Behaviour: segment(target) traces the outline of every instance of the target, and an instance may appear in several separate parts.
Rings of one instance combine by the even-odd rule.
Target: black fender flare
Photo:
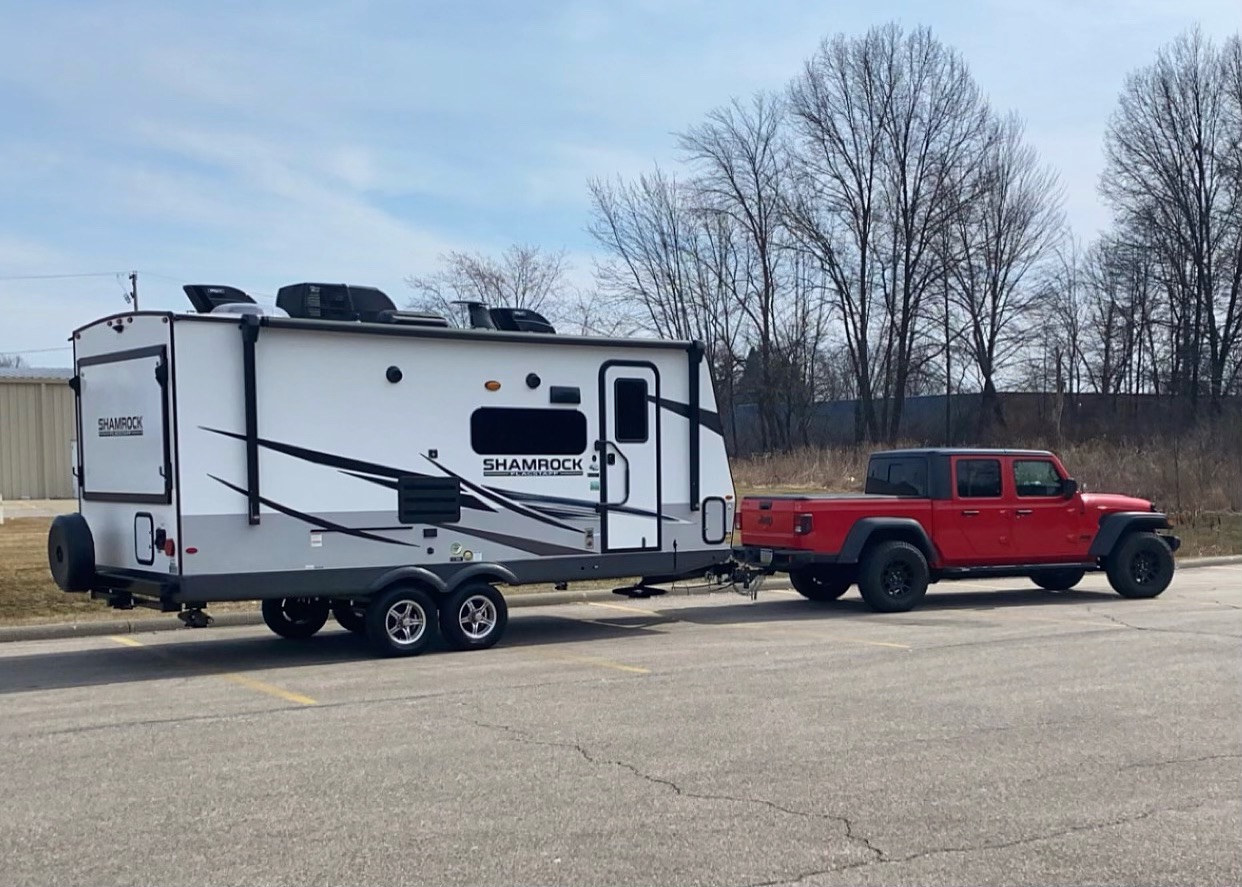
[[[445,591],[450,593],[470,582],[481,579],[485,581],[497,581],[512,585],[519,584],[517,577],[511,570],[499,564],[493,563],[477,563],[466,567],[455,573],[446,585]]]
[[[1103,558],[1109,555],[1123,536],[1132,531],[1152,531],[1169,528],[1170,524],[1166,515],[1158,512],[1113,512],[1105,515],[1101,518],[1097,532],[1088,553],[1091,558]]]
[[[911,535],[930,564],[937,561],[937,551],[923,526],[913,518],[872,517],[859,519],[851,528],[842,546],[837,559],[838,563],[857,564],[868,543],[874,535],[880,532],[897,531],[904,535]]]
[[[446,590],[446,585],[443,579],[425,568],[413,566],[403,566],[388,571],[372,582],[366,590],[366,596],[373,596],[393,585],[406,582],[422,585],[427,587],[436,594],[443,594]]]

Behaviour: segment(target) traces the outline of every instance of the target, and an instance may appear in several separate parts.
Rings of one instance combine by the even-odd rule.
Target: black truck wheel
[[[507,625],[508,613],[507,604],[502,594],[492,586],[485,583],[468,583],[452,593],[443,603],[440,612],[440,626],[442,635],[446,643],[454,650],[476,650],[489,648],[500,640]]]
[[[846,593],[853,583],[853,577],[838,568],[822,566],[812,566],[793,569],[788,573],[793,589],[809,600],[820,602],[836,600]]]
[[[325,625],[329,615],[329,602],[320,598],[295,597],[263,600],[261,606],[262,615],[265,623],[274,633],[282,637],[292,639],[303,639],[311,637]]]
[[[367,637],[375,651],[383,656],[414,656],[426,650],[436,636],[437,609],[431,595],[420,588],[412,586],[396,586],[377,596],[367,607],[365,619]]]
[[[331,606],[331,613],[336,622],[343,628],[353,633],[361,634],[366,632],[365,615],[366,609],[365,605],[351,600],[335,600]]]
[[[864,556],[859,574],[858,584],[862,597],[871,608],[880,612],[902,612],[910,610],[922,600],[926,593],[929,581],[929,568],[925,557],[917,547],[905,541],[887,541],[874,546]]]
[[[1041,588],[1052,591],[1066,591],[1071,589],[1081,582],[1085,575],[1085,570],[1070,568],[1060,568],[1041,571],[1031,576],[1032,581]]]
[[[1133,532],[1124,536],[1106,559],[1105,566],[1109,582],[1116,592],[1127,598],[1153,598],[1161,594],[1172,581],[1175,568],[1174,557],[1169,547],[1157,534],[1150,532]]]

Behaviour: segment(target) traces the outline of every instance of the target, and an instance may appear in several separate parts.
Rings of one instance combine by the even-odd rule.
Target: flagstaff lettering
[[[114,417],[102,417],[98,419],[98,436],[103,437],[130,437],[143,435],[143,416],[116,416]]]
[[[501,457],[499,458],[484,458],[483,463],[483,475],[491,477],[504,476],[579,476],[584,473],[583,460],[579,458],[525,457]]]

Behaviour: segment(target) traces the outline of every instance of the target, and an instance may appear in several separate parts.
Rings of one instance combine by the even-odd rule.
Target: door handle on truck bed
[[[1030,509],[1018,509],[1016,512],[1017,516],[1031,515],[1034,512]]]
[[[961,512],[962,516],[979,516],[979,510],[964,510]]]

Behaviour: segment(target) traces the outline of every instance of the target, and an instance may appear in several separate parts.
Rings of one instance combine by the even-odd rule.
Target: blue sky
[[[1126,72],[1149,62],[1157,47],[1196,22],[1217,39],[1242,27],[1237,0],[1055,0],[938,2],[755,0],[644,0],[601,2],[389,2],[112,0],[0,1],[0,277],[138,269],[142,307],[185,307],[180,282],[226,283],[264,294],[300,280],[338,280],[378,286],[405,301],[404,276],[434,270],[437,255],[451,249],[497,251],[516,241],[569,251],[575,282],[589,286],[593,245],[586,233],[588,176],[631,175],[677,159],[673,134],[731,96],[784,85],[824,37],[889,21],[930,25],[941,39],[962,51],[993,104],[1025,115],[1029,137],[1062,176],[1071,224],[1087,237],[1108,219],[1096,193],[1103,130]],[[118,280],[0,281],[0,353],[22,352],[35,365],[67,365],[65,340],[74,326],[125,307]]]

